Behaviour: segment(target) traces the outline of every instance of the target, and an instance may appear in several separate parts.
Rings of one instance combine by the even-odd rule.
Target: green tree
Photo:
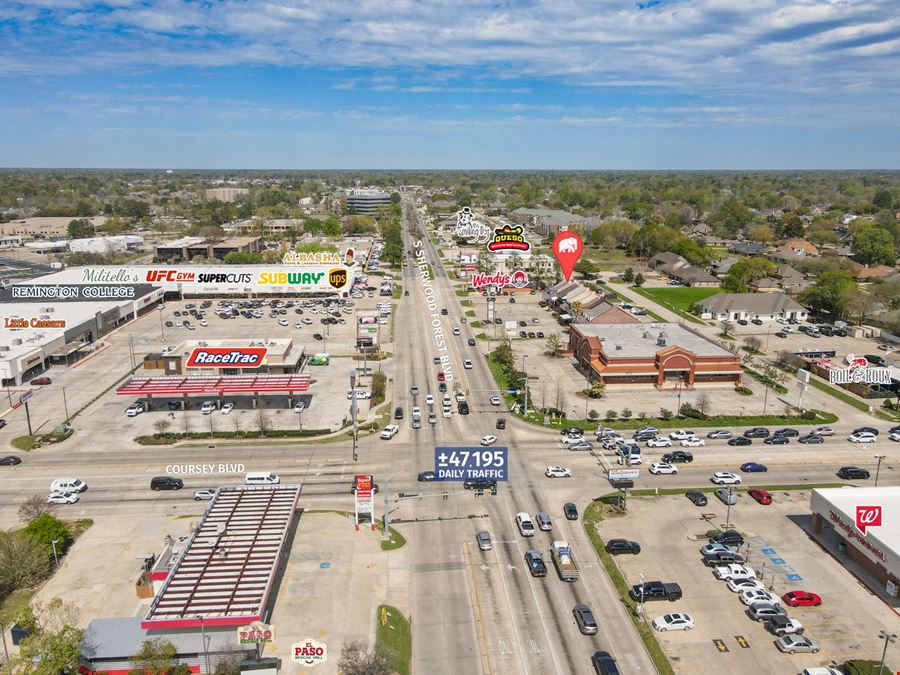
[[[46,604],[36,603],[19,612],[15,618],[16,622],[30,633],[20,644],[19,658],[15,663],[13,670],[20,675],[55,675],[59,673],[75,673],[79,667],[80,645],[83,635],[83,630],[76,628],[78,613],[77,607],[58,598],[54,598]]]
[[[548,335],[546,339],[546,347],[549,354],[553,356],[557,356],[560,344],[560,333],[555,332]]]
[[[803,237],[805,232],[803,222],[799,215],[790,211],[782,217],[779,224],[779,233],[782,238],[790,238]]]
[[[773,262],[761,257],[741,258],[731,266],[722,283],[722,289],[727,292],[740,293],[747,292],[749,283],[756,280],[772,275],[776,268]]]
[[[508,340],[504,340],[493,352],[494,361],[506,372],[512,371],[514,364],[514,354],[511,346]]]
[[[634,281],[634,272],[631,267],[627,267],[622,274],[621,277],[623,281],[630,284]]]
[[[52,541],[56,540],[56,550],[59,555],[63,554],[71,544],[73,539],[68,526],[62,521],[49,513],[44,513],[27,524],[23,531],[28,536],[43,545],[48,559],[52,555],[53,549]]]
[[[891,209],[893,204],[893,198],[890,191],[882,189],[877,191],[874,196],[872,201],[874,205],[880,209]]]
[[[734,197],[731,197],[723,203],[719,209],[709,218],[709,223],[721,231],[728,234],[734,234],[740,231],[746,224],[752,220],[752,214],[747,206]]]
[[[845,317],[848,313],[845,308],[844,303],[848,290],[857,287],[856,283],[848,272],[840,271],[826,271],[819,275],[814,284],[803,290],[799,296],[800,301],[810,307],[813,313],[826,313],[835,318]]]
[[[875,265],[893,263],[897,256],[893,237],[887,230],[875,225],[867,225],[854,229],[852,248],[856,260],[861,263],[869,265]]]
[[[231,251],[224,256],[224,264],[242,265],[255,264],[259,264],[263,262],[263,254],[259,253],[238,251]]]
[[[639,288],[645,283],[645,279],[642,273],[638,272],[635,276],[633,285]]]
[[[46,554],[43,544],[21,532],[1,532],[0,537],[0,597],[4,597],[15,590],[20,589],[32,588],[45,579],[49,577],[51,569],[50,559]]]
[[[94,236],[94,227],[87,219],[73,219],[68,223],[67,230],[68,237],[77,238],[86,238]]]
[[[188,667],[177,663],[178,650],[173,643],[163,638],[154,638],[143,641],[140,651],[131,657],[131,661],[136,665],[136,671],[145,675],[179,675],[189,671]]]
[[[484,252],[480,252],[476,261],[476,271],[482,274],[493,274],[497,267],[495,258],[493,254]]]
[[[746,234],[746,238],[752,241],[768,244],[774,240],[775,234],[771,226],[764,224],[758,224],[748,228]]]

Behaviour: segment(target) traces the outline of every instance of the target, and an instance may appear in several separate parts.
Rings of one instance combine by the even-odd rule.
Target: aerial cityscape
[[[11,675],[298,675],[718,674],[887,675],[900,672],[900,370],[900,6],[892,2],[656,0],[634,3],[312,3],[301,0],[141,0],[0,2],[0,375],[7,399],[0,414],[0,667]]]

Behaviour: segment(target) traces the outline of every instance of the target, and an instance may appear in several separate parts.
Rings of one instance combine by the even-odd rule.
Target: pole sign
[[[19,400],[20,404],[24,404],[33,397],[34,390],[29,390],[19,395]]]
[[[640,473],[640,469],[610,469],[608,475],[608,481],[635,480],[639,479]]]
[[[857,356],[853,354],[847,354],[846,359],[848,365],[847,369],[835,369],[829,371],[829,382],[833,384],[843,384],[856,383],[890,385],[892,380],[890,368],[878,368],[868,367],[868,360],[863,356]]]
[[[356,520],[357,526],[359,521],[359,514],[365,513],[372,514],[374,510],[373,483],[371,475],[357,475],[354,480],[356,488],[355,493],[355,508]]]
[[[499,481],[508,481],[507,447],[435,447],[435,481],[472,481],[476,480]]]

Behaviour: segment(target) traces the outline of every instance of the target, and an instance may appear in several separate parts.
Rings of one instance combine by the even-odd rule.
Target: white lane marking
[[[516,615],[513,610],[508,586],[503,574],[500,574],[508,609],[515,637],[516,643],[519,647],[520,657],[525,675],[529,674],[528,666],[521,648],[521,641],[515,619]],[[498,566],[500,565],[499,552],[495,549],[494,551]]]

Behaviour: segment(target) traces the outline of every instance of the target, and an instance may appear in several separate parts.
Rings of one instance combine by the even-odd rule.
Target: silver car
[[[775,642],[778,649],[789,654],[799,653],[818,653],[820,649],[819,644],[814,640],[804,635],[790,634],[778,638]]]
[[[492,550],[493,547],[490,533],[486,531],[478,531],[476,535],[476,539],[478,543],[480,550],[485,551]]]

